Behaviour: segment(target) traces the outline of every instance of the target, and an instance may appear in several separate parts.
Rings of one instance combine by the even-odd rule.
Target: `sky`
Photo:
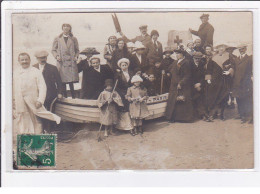
[[[78,39],[80,50],[82,50],[87,47],[96,47],[102,54],[104,46],[107,42],[108,37],[116,33],[112,18],[110,13],[43,13],[39,14],[12,14],[13,29],[14,61],[16,64],[18,53],[21,52],[28,52],[31,56],[37,51],[43,49],[50,52],[54,38],[58,36],[62,32],[61,27],[63,23],[68,23],[72,25],[72,31],[74,35]],[[227,43],[231,45],[236,45],[242,42],[252,44],[252,12],[160,12],[155,13],[117,13],[118,18],[121,26],[122,32],[129,38],[133,38],[140,34],[139,27],[142,23],[148,25],[148,34],[154,29],[158,30],[160,35],[159,40],[163,45],[163,47],[167,46],[168,34],[170,30],[188,31],[189,27],[197,31],[201,22],[199,17],[204,13],[210,14],[209,21],[215,29],[214,36],[214,45],[221,43]],[[51,63],[55,63],[54,57],[50,54],[48,59]],[[32,63],[36,63],[36,59],[32,56]],[[194,35],[192,39],[196,38]],[[119,34],[116,35],[120,38]]]

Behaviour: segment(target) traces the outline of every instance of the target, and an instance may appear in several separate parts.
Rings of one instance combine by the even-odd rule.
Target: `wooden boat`
[[[97,101],[95,100],[76,99],[66,98],[62,98],[64,99],[57,100],[54,104],[54,108],[53,112],[59,116],[60,116],[63,121],[68,121],[78,123],[83,123],[98,122],[99,124],[100,116],[100,111],[97,105]],[[164,116],[168,97],[168,93],[157,96],[151,96],[147,101],[148,109],[150,113],[150,116],[145,119],[148,120],[158,118]]]

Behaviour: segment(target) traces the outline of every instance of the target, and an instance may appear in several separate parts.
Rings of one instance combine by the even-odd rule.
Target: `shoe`
[[[247,122],[246,118],[241,118],[241,124],[243,124]]]
[[[136,127],[134,131],[135,135],[138,135],[138,128]]]
[[[132,136],[135,136],[134,130],[132,129],[131,128],[130,133]]]
[[[139,130],[140,134],[143,134],[143,128],[141,127],[139,127]]]
[[[225,121],[225,119],[224,115],[220,115],[220,120]]]

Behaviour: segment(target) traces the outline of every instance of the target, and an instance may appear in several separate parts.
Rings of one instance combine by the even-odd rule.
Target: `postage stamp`
[[[23,134],[17,136],[17,160],[18,166],[23,166],[28,167],[32,166],[43,167],[54,167],[56,164],[56,135],[54,134],[30,135],[32,134]]]

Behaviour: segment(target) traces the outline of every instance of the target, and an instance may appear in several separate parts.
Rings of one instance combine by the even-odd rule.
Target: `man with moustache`
[[[63,88],[62,87],[62,83],[60,75],[56,66],[47,63],[48,52],[46,51],[40,51],[35,53],[35,56],[38,62],[34,65],[33,66],[41,71],[46,84],[47,89],[46,96],[44,104],[44,106],[48,111],[52,111],[49,109],[51,108],[51,104],[55,98],[61,99],[63,96],[62,97],[62,92]],[[53,122],[49,122],[48,120],[44,119],[42,121],[42,126],[44,131],[49,132],[55,129],[55,126]]]
[[[147,44],[151,41],[151,37],[147,32],[147,25],[142,25],[139,27],[141,34],[142,35],[137,36],[133,39],[128,39],[121,31],[120,34],[126,43],[127,42],[131,42],[135,43],[137,41],[143,42],[142,43],[146,48],[147,46]]]
[[[20,65],[14,73],[14,116],[18,131],[19,134],[39,134],[43,133],[41,123],[39,117],[50,120],[55,121],[59,125],[61,118],[54,114],[46,110],[43,105],[45,100],[47,89],[42,73],[42,72],[34,67],[30,66],[30,62],[31,62],[29,54],[25,53],[19,53],[18,60]]]

